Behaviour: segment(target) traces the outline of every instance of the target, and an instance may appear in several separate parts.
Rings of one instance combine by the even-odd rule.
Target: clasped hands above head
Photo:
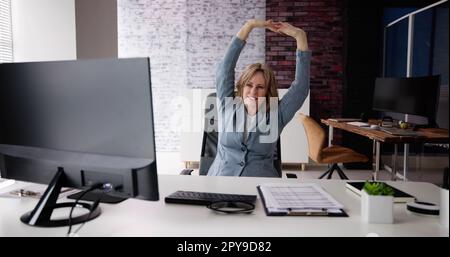
[[[286,22],[276,21],[270,20],[272,19],[266,20],[262,20],[252,19],[247,22],[250,26],[251,26],[255,28],[259,27],[261,28],[263,27],[268,29],[274,32],[294,37],[300,36],[298,35],[305,33],[302,29],[296,27]]]
[[[307,35],[305,31],[286,22],[275,21],[271,20],[262,20],[252,19],[247,21],[246,25],[249,26],[250,30],[254,28],[266,28],[274,32],[292,37],[297,41],[297,49],[303,51],[307,51],[308,49],[307,39]]]

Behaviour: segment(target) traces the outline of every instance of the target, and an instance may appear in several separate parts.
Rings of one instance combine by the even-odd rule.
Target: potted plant
[[[383,182],[372,182],[366,181],[364,185],[363,189],[361,193],[361,215],[363,220],[369,223],[393,223],[393,200],[394,190],[390,186]]]

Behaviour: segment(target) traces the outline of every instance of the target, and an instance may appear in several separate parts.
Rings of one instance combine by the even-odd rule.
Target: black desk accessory
[[[421,202],[417,201],[419,202],[411,202],[407,203],[407,210],[416,213],[428,215],[439,215],[439,210],[440,210],[439,206],[436,205],[432,203],[425,202]]]

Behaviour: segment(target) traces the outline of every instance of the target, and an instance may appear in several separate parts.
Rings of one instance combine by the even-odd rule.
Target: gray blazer
[[[273,164],[275,151],[277,144],[277,139],[286,125],[293,117],[297,111],[302,105],[308,94],[309,88],[309,75],[311,52],[297,50],[296,55],[296,66],[295,79],[292,83],[290,89],[278,103],[278,109],[264,117],[260,118],[259,123],[266,117],[266,121],[271,117],[276,118],[277,122],[272,124],[277,124],[275,140],[268,142],[261,142],[261,136],[267,136],[270,132],[256,128],[253,132],[249,132],[246,140],[244,140],[244,130],[239,129],[244,122],[238,122],[241,113],[245,110],[244,105],[242,100],[230,101],[234,96],[235,80],[235,67],[240,54],[246,42],[234,36],[223,59],[219,64],[216,75],[216,84],[219,119],[219,133],[217,151],[215,159],[208,172],[208,176],[240,176],[263,177],[277,177],[279,176]],[[230,126],[236,128],[233,131],[227,130]]]

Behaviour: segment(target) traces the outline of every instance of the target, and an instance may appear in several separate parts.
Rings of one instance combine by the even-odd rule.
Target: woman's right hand
[[[253,19],[251,19],[246,22],[246,25],[250,26],[252,28],[256,28],[265,27],[265,25],[267,21],[263,20]]]
[[[273,22],[272,20],[268,20],[250,19],[245,24],[240,30],[237,34],[237,37],[243,40],[247,39],[250,32],[255,28],[266,28],[271,30],[272,31],[277,32],[277,30],[281,28],[281,23],[279,22]]]

